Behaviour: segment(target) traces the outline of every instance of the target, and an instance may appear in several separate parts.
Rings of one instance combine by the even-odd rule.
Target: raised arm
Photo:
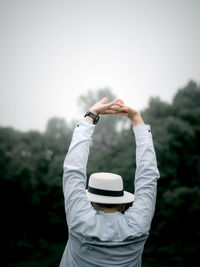
[[[133,130],[135,135],[136,145],[136,162],[135,185],[135,199],[133,205],[126,211],[125,215],[127,218],[127,220],[132,228],[134,234],[139,236],[149,231],[151,223],[155,208],[157,187],[157,180],[159,177],[159,172],[157,168],[157,164],[155,152],[153,144],[151,131],[150,126],[145,124],[139,113],[135,110],[129,107],[126,107],[126,112],[128,117],[131,121],[133,125]],[[124,101],[119,101],[117,106],[106,112],[107,113],[113,114],[118,111],[119,107],[125,107]]]
[[[136,162],[135,185],[135,199],[132,207],[128,210],[127,215],[131,217],[132,224],[137,226],[136,230],[138,231],[138,234],[142,234],[148,232],[150,228],[151,223],[155,208],[157,188],[157,180],[159,177],[159,172],[157,168],[156,156],[155,154],[150,127],[149,125],[142,124],[138,124],[132,128],[135,134],[136,146]]]
[[[85,190],[86,182],[86,169],[88,158],[90,141],[92,140],[92,136],[95,126],[91,117],[87,116],[82,120],[80,120],[77,124],[75,129],[73,133],[72,141],[70,145],[69,149],[64,161],[63,188],[64,195],[65,201],[65,207],[68,225],[70,229],[76,229],[80,224],[80,220],[84,220],[84,216],[88,215],[89,212],[93,212],[93,209],[87,199]],[[106,103],[108,98],[104,98],[89,109],[93,114],[98,115],[104,114],[105,111],[115,104],[117,100],[110,103]],[[122,110],[125,108],[121,108],[121,112]]]

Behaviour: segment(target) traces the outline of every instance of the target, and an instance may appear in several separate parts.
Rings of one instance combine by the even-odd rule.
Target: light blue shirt
[[[111,213],[106,213],[94,210],[87,198],[85,190],[86,184],[86,169],[89,152],[89,148],[95,126],[85,120],[81,120],[77,124],[73,134],[73,138],[64,162],[63,187],[65,202],[65,207],[67,222],[69,230],[69,238],[59,267],[132,267],[141,266],[141,258],[145,242],[149,234],[150,227],[155,208],[157,181],[159,175],[150,127],[149,125],[138,125],[133,127],[136,143],[136,162],[135,185],[135,199],[133,205],[123,214],[119,212]]]

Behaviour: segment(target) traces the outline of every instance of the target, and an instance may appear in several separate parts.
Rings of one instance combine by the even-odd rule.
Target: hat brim
[[[124,191],[124,195],[121,197],[115,197],[99,195],[93,194],[91,193],[86,190],[87,197],[90,202],[106,204],[121,204],[130,203],[134,201],[134,196],[133,194],[126,191]]]

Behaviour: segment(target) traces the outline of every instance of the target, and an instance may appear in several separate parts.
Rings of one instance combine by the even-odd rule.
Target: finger
[[[116,103],[118,105],[125,105],[124,101],[120,99],[118,99]]]
[[[119,99],[118,103],[119,101],[119,103],[124,105],[125,104],[123,100],[121,99]]]
[[[109,110],[104,111],[103,114],[115,114],[124,113],[128,115],[128,113],[126,111],[122,110],[113,110],[107,109]]]
[[[118,113],[116,111],[112,110],[107,110],[103,112],[103,116],[105,114],[113,114]]]
[[[128,111],[128,107],[127,107],[123,105],[118,106],[114,105],[110,107],[109,110],[114,110],[119,112],[122,111]]]
[[[119,99],[115,99],[115,100],[107,104],[107,108],[111,107],[112,105],[116,105]]]
[[[105,97],[98,102],[101,104],[105,104],[108,100],[109,99]]]
[[[113,103],[115,104],[111,105],[114,107],[127,107],[128,108],[124,103],[123,105],[120,101],[119,103],[119,100]],[[110,104],[110,103],[109,102],[109,104]]]

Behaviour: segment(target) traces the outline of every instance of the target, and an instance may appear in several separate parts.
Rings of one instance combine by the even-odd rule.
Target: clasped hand
[[[127,117],[132,121],[133,125],[144,124],[144,123],[139,112],[134,109],[127,106],[121,99],[117,99],[109,103],[107,103],[108,99],[106,98],[101,99],[101,100],[91,107],[90,111],[95,114],[98,115],[108,115],[106,114],[115,115],[125,116]]]

